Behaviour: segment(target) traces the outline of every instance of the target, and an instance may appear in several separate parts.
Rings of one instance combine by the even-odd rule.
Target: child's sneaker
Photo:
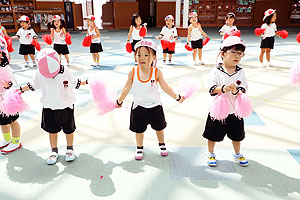
[[[7,146],[11,143],[11,139],[10,141],[9,141],[4,140],[0,141],[0,149],[1,149]]]
[[[207,153],[207,165],[211,167],[217,166],[216,160],[215,156],[216,157],[214,153]]]
[[[166,64],[166,60],[163,60],[163,64]]]
[[[173,61],[169,60],[169,64],[172,64],[172,62]]]
[[[74,154],[74,150],[69,149],[67,150],[66,151],[66,156],[65,161],[69,162],[74,160],[76,157],[75,152]]]
[[[205,64],[201,59],[199,62],[199,65],[205,65]]]
[[[51,152],[50,156],[49,157],[48,159],[47,157],[47,161],[46,161],[48,165],[52,165],[56,163],[59,156],[59,154],[55,152]]]
[[[37,64],[33,64],[32,68],[33,67],[34,68],[38,68],[38,65]]]
[[[234,156],[234,160],[241,166],[248,166],[248,162],[244,157],[242,154],[239,153],[237,154],[232,155]]]
[[[269,62],[267,63],[267,67],[273,67],[274,65]]]
[[[138,148],[136,149],[135,158],[137,160],[142,160],[143,158],[143,149],[142,148]]]
[[[21,143],[15,144],[11,143],[0,151],[2,152],[0,153],[4,154],[8,154],[15,151],[16,150],[22,147],[22,144]]]
[[[67,66],[70,66],[71,64],[70,60],[68,63],[67,61]]]
[[[262,62],[260,62],[260,66],[262,67],[266,67],[266,65]]]
[[[30,68],[30,65],[26,63],[24,66],[26,68]]]
[[[168,156],[168,152],[166,148],[164,143],[160,145],[159,144],[160,150],[161,157],[162,156]]]

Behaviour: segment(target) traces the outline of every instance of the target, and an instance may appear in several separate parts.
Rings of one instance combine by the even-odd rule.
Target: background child
[[[190,39],[191,41],[191,45],[193,49],[193,57],[194,63],[195,65],[199,64],[204,65],[204,63],[202,60],[202,52],[203,44],[202,35],[206,36],[204,37],[208,37],[208,36],[203,30],[201,27],[201,25],[198,21],[198,16],[196,12],[191,12],[189,15],[189,22],[190,24],[188,28],[188,33],[187,44],[189,44]],[[198,52],[199,63],[196,62],[196,60],[197,50]]]
[[[275,48],[274,47],[275,37],[275,35],[279,36],[279,34],[277,34],[277,27],[275,23],[276,19],[276,10],[271,9],[267,9],[269,10],[265,11],[263,20],[264,24],[262,24],[261,29],[265,29],[264,33],[260,36],[262,36],[260,48],[261,48],[261,52],[259,57],[260,63],[260,64],[262,67],[269,66],[269,67],[273,66],[270,62],[270,55],[271,49]],[[268,62],[266,66],[263,62],[263,58],[265,53],[266,53],[266,58]]]
[[[99,52],[103,52],[102,43],[101,45],[100,37],[101,35],[98,27],[96,26],[95,21],[95,16],[91,15],[87,17],[88,22],[88,26],[87,35],[91,36],[92,42],[90,48],[90,53],[92,53],[93,60],[94,64],[91,66],[96,67],[100,67],[99,60],[100,59]]]
[[[39,69],[36,74],[33,83],[28,83],[26,87],[21,87],[19,91],[23,92],[29,90],[35,91],[37,89],[42,89],[42,96],[41,101],[43,105],[42,117],[42,121],[41,125],[42,129],[49,133],[50,144],[51,146],[51,153],[46,163],[50,165],[56,163],[58,157],[59,157],[57,145],[57,134],[62,130],[66,134],[67,146],[65,161],[73,161],[75,158],[75,154],[73,148],[73,144],[74,132],[76,128],[74,114],[74,104],[76,100],[73,89],[77,89],[82,85],[87,84],[87,81],[81,83],[80,79],[75,79],[70,70],[61,65],[60,66],[59,57],[56,51],[49,48],[45,48],[40,51],[37,57]]]
[[[0,113],[0,123],[3,136],[4,140],[0,141],[0,145],[1,153],[3,154],[7,154],[12,152],[22,147],[22,145],[20,142],[20,126],[17,120],[19,117],[19,115],[10,116],[6,116]],[[0,102],[2,101],[5,91],[13,86],[13,82],[14,82],[12,70],[9,65],[9,60],[8,62],[7,54],[4,52],[0,52],[0,67],[5,69],[10,76],[13,80],[9,82],[7,82],[3,84],[0,83]],[[12,135],[11,136],[10,129],[12,133]]]
[[[65,22],[61,18],[59,15],[55,15],[52,20],[51,37],[52,37],[54,46],[53,47],[55,51],[59,54],[60,61],[61,63],[61,55],[64,55],[65,58],[68,66],[70,65],[70,61],[68,56],[69,52],[68,46],[67,45],[65,41],[66,32],[65,27]]]
[[[128,35],[127,42],[129,42],[131,37],[132,37],[132,43],[131,41],[132,49],[133,53],[134,51],[134,55],[135,65],[137,65],[137,62],[135,54],[135,49],[134,47],[136,43],[143,39],[144,38],[139,35],[139,32],[142,26],[142,22],[141,18],[139,14],[134,14],[131,19],[131,24]],[[143,25],[145,28],[147,24],[145,23]]]
[[[222,42],[224,39],[224,34],[226,33],[231,34],[229,33],[233,33],[233,32],[238,30],[236,26],[234,24],[235,18],[235,14],[233,13],[228,13],[225,18],[225,25],[223,25],[221,29],[219,31],[220,35],[222,35]]]
[[[157,45],[151,40],[145,40],[143,39],[135,45],[136,55],[139,66],[134,68],[129,72],[127,81],[116,104],[117,107],[121,107],[123,102],[123,101],[133,86],[133,93],[134,101],[132,105],[130,119],[130,130],[136,133],[136,138],[137,148],[135,156],[135,160],[141,160],[143,157],[143,143],[144,133],[147,128],[149,123],[156,132],[161,152],[161,156],[167,156],[168,152],[165,146],[164,139],[164,133],[163,129],[166,127],[166,123],[158,89],[158,83],[164,92],[165,92],[173,98],[180,102],[184,102],[184,98],[174,92],[164,79],[161,71],[153,65],[156,61],[156,57]]]
[[[19,39],[20,45],[19,50],[19,54],[24,55],[25,65],[25,67],[30,67],[28,59],[28,55],[29,55],[33,62],[33,67],[37,67],[36,61],[35,58],[35,49],[34,45],[30,44],[32,43],[32,40],[36,40],[37,38],[37,36],[33,29],[31,28],[30,23],[30,18],[24,15],[19,18],[19,19],[21,27],[16,34],[16,36],[13,36],[12,39]]]
[[[1,22],[2,24],[2,20],[0,17],[0,36],[2,36],[4,38],[5,35],[8,36],[7,32],[4,26],[2,26]]]
[[[166,26],[163,27],[161,31],[159,36],[156,36],[157,41],[159,39],[160,39],[168,41],[172,43],[177,42],[178,38],[177,37],[177,30],[175,26],[174,25],[174,17],[171,15],[167,15],[165,18],[165,20]],[[175,50],[172,51],[167,48],[168,49],[163,49],[163,63],[167,62],[166,61],[166,57],[168,53],[169,55],[169,64],[171,64],[172,56],[175,52]]]
[[[217,165],[214,152],[215,143],[223,140],[226,134],[232,141],[233,146],[235,153],[234,158],[237,163],[242,166],[247,166],[248,162],[243,156],[240,152],[240,142],[245,138],[244,123],[243,119],[244,118],[240,119],[234,115],[235,104],[236,96],[240,92],[245,93],[247,88],[247,82],[244,71],[238,65],[241,59],[244,55],[244,52],[246,47],[239,37],[235,36],[230,36],[224,40],[221,47],[221,55],[223,59],[223,65],[218,65],[214,68],[211,71],[208,82],[209,86],[209,92],[215,99],[219,93],[225,93],[226,97],[229,101],[230,113],[227,118],[223,121],[213,120],[209,113],[208,115],[205,128],[203,135],[208,141],[208,145],[207,164],[210,166],[215,166]],[[235,84],[239,79],[240,83],[238,86]]]

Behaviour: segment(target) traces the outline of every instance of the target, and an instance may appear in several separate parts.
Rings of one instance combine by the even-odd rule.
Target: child
[[[65,41],[66,32],[65,27],[65,22],[61,18],[59,15],[55,15],[52,20],[51,37],[52,37],[54,46],[53,47],[55,51],[59,54],[60,61],[61,63],[61,55],[65,55],[64,56],[67,62],[67,66],[71,65],[70,64],[70,61],[68,56],[69,52],[68,47]]]
[[[76,158],[73,148],[73,144],[74,132],[76,128],[74,116],[74,109],[75,97],[73,89],[77,89],[82,85],[87,84],[87,80],[81,83],[80,78],[76,80],[69,69],[61,65],[60,66],[59,57],[56,51],[49,48],[45,48],[40,51],[37,57],[39,70],[38,70],[32,83],[28,83],[26,87],[20,87],[20,91],[23,92],[29,90],[35,91],[37,89],[42,89],[42,96],[41,101],[43,105],[42,117],[42,121],[41,125],[42,129],[49,133],[49,136],[51,148],[51,154],[47,160],[47,164],[51,165],[56,163],[58,157],[59,157],[57,145],[57,134],[62,130],[66,134],[67,146],[65,161],[72,161]]]
[[[0,123],[4,139],[4,140],[0,141],[0,145],[1,153],[3,154],[7,154],[13,152],[18,149],[22,147],[22,145],[20,142],[20,126],[17,120],[19,117],[19,115],[10,116],[6,116],[0,113]],[[1,50],[0,55],[0,67],[3,67],[12,78],[13,78],[12,70],[9,65],[9,60],[8,62],[7,54]],[[0,83],[0,103],[3,98],[5,91],[6,90],[12,87],[14,80],[10,81],[3,84]],[[11,136],[10,129],[12,133],[12,138]]]
[[[191,41],[191,45],[193,49],[193,57],[194,63],[195,65],[199,64],[204,65],[204,63],[202,60],[202,52],[203,44],[202,35],[203,35],[207,38],[208,36],[203,30],[200,23],[198,23],[198,16],[196,12],[191,12],[189,15],[189,22],[190,24],[188,28],[188,33],[187,44],[189,44],[190,39]],[[199,63],[196,62],[196,60],[197,50],[198,52]]]
[[[216,166],[217,164],[214,152],[215,142],[219,142],[223,140],[226,134],[232,141],[233,146],[235,153],[234,158],[237,163],[242,166],[247,166],[248,162],[243,156],[240,152],[240,141],[244,140],[245,134],[244,127],[244,123],[243,119],[240,119],[234,115],[235,103],[236,96],[240,92],[245,93],[247,88],[247,82],[244,71],[238,65],[241,59],[244,55],[244,52],[246,47],[243,41],[239,37],[235,36],[230,36],[224,40],[221,47],[221,55],[223,59],[223,65],[218,65],[214,68],[211,71],[208,82],[209,86],[209,92],[214,99],[217,95],[221,93],[225,93],[228,99],[230,108],[230,113],[227,118],[223,122],[218,120],[213,120],[209,113],[208,115],[205,128],[203,135],[208,141],[208,147],[207,164],[210,166]],[[239,80],[239,84],[237,87],[235,83]]]
[[[222,37],[222,42],[224,39],[224,34],[226,33],[231,34],[229,33],[233,33],[233,32],[238,30],[236,26],[234,26],[235,16],[235,14],[233,13],[228,13],[225,18],[225,25],[223,25],[223,26],[219,31],[219,32]]]
[[[1,35],[4,39],[4,36],[8,36],[7,32],[5,28],[6,27],[4,27],[1,25],[2,21],[1,17],[0,20],[0,37]]]
[[[88,22],[88,26],[87,35],[91,36],[92,42],[90,48],[90,53],[92,53],[93,61],[94,62],[92,66],[93,67],[100,67],[99,60],[99,52],[103,52],[102,43],[101,45],[100,37],[101,35],[99,30],[95,23],[95,16],[91,15],[87,17]]]
[[[130,130],[136,133],[137,148],[134,159],[139,160],[143,159],[143,143],[144,133],[147,128],[149,123],[156,132],[161,152],[161,156],[167,156],[168,152],[165,146],[164,139],[164,133],[163,129],[166,127],[166,123],[158,89],[158,83],[165,92],[173,98],[180,102],[180,103],[184,101],[184,97],[176,94],[164,79],[161,71],[152,64],[156,62],[156,57],[157,45],[151,40],[144,40],[144,39],[135,44],[136,56],[138,63],[138,67],[133,68],[128,75],[128,79],[123,89],[119,98],[116,102],[116,107],[121,107],[125,98],[133,86],[133,93],[134,101],[132,105],[130,119]]]
[[[260,36],[262,37],[261,42],[260,49],[261,47],[261,52],[259,58],[261,67],[262,66],[263,67],[267,66],[271,67],[273,66],[270,62],[270,55],[271,49],[275,48],[274,47],[275,37],[275,35],[279,36],[279,34],[277,32],[277,27],[275,23],[276,19],[276,10],[271,9],[267,9],[269,10],[265,11],[263,19],[264,24],[261,27],[261,29],[265,29],[264,33]],[[266,58],[268,62],[266,66],[263,62],[263,58],[265,53],[266,53]]]
[[[132,43],[131,41],[132,49],[133,53],[134,51],[134,55],[135,65],[137,65],[137,62],[135,54],[135,48],[134,48],[136,43],[143,39],[144,38],[139,35],[139,32],[142,26],[142,21],[140,15],[138,14],[134,14],[131,19],[131,24],[128,35],[127,42],[129,42],[131,37],[132,37]],[[146,23],[144,23],[143,25],[146,29]]]
[[[175,26],[174,25],[174,17],[171,15],[167,15],[165,18],[165,20],[166,26],[163,27],[161,31],[159,36],[156,36],[157,41],[159,39],[165,40],[172,43],[177,42],[177,31]],[[167,48],[168,49],[163,49],[163,63],[166,63],[166,57],[168,53],[169,55],[169,64],[171,64],[172,54],[176,53],[175,52],[174,50],[172,51]]]
[[[35,49],[34,45],[30,44],[32,43],[32,40],[36,40],[37,38],[37,36],[33,29],[31,28],[30,23],[29,17],[28,17],[24,15],[19,18],[19,19],[21,27],[18,31],[16,35],[17,36],[13,36],[12,39],[19,39],[20,44],[19,53],[19,54],[24,55],[25,65],[25,67],[30,67],[28,59],[28,55],[29,55],[33,62],[33,67],[37,67],[36,61],[35,58]]]

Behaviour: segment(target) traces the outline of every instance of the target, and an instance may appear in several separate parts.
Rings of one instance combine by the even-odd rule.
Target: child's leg
[[[67,148],[66,152],[66,156],[65,160],[68,162],[73,161],[75,158],[76,157],[75,154],[73,150],[73,146],[74,134],[72,133],[70,134],[66,134]]]
[[[208,140],[208,152],[210,153],[214,153],[215,142],[210,140]]]
[[[26,63],[30,62],[28,60],[28,55],[24,55],[24,59]]]
[[[51,153],[49,157],[48,159],[47,157],[47,164],[50,165],[55,164],[57,160],[57,159],[59,156],[58,152],[57,143],[58,133],[49,133],[49,137],[51,149]]]
[[[163,59],[165,62],[167,54],[167,53],[163,53]]]
[[[95,64],[96,62],[96,53],[92,53],[93,61]]]
[[[270,54],[271,50],[272,49],[268,48],[266,50],[266,58],[269,63],[270,61]]]
[[[61,54],[59,54],[59,60],[61,64]]]
[[[68,64],[70,62],[68,54],[65,54],[64,56]]]
[[[202,49],[198,49],[198,56],[200,62],[202,59]]]
[[[35,59],[35,55],[33,54],[29,54],[30,58],[31,58],[33,63],[33,67],[37,67],[36,60]]]
[[[19,142],[20,136],[20,126],[18,122],[16,121],[15,121],[10,124],[10,125],[12,132],[12,143],[17,144],[21,142]]]
[[[8,125],[1,125],[1,129],[3,134],[4,140],[8,142],[11,141],[10,126]]]
[[[193,59],[195,63],[196,61],[197,49],[193,49]]]
[[[143,145],[144,133],[136,133],[136,141],[137,147],[143,147]]]
[[[156,133],[159,143],[164,143],[164,131],[162,130],[160,131],[156,131]]]
[[[169,54],[169,61],[173,60],[172,59],[172,55],[174,54]]]
[[[240,141],[232,141],[233,147],[236,154],[240,153]]]
[[[259,58],[260,62],[263,63],[263,58],[265,51],[266,53],[266,48],[261,48],[261,52]]]
[[[74,134],[72,133],[70,134],[66,134],[67,147],[68,146],[73,146]]]
[[[100,57],[99,53],[96,53],[96,61],[99,65],[99,61]]]
[[[165,145],[164,140],[164,131],[162,130],[158,131],[156,131],[157,137],[159,142],[160,152],[161,156],[167,156],[168,154],[168,152]]]

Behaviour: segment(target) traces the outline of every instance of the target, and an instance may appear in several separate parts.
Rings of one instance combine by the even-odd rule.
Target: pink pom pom
[[[250,100],[246,94],[240,92],[237,96],[236,98],[235,111],[235,115],[239,118],[244,118],[250,116],[251,112],[252,112],[252,108]]]
[[[12,46],[12,38],[8,37],[10,36],[4,35],[4,39],[6,40],[7,44],[7,51],[9,52],[13,52],[14,50]]]
[[[38,39],[33,39],[31,44],[35,46],[36,50],[39,51],[41,50],[41,47],[38,41],[36,40]]]
[[[86,36],[83,41],[82,44],[83,47],[90,47],[91,45],[91,36]]]
[[[299,32],[296,37],[296,42],[297,40],[300,44],[300,32]]]
[[[101,115],[103,115],[115,109],[115,99],[112,94],[107,91],[107,88],[104,82],[98,79],[94,78],[95,79],[90,80],[89,85],[90,85],[93,98],[93,99],[96,104],[97,108],[99,112],[98,114]]]
[[[0,102],[0,112],[8,116],[16,115],[17,114],[24,111],[28,108],[28,106],[24,101],[21,95],[20,91],[19,91],[15,89],[10,89],[6,91],[3,97],[3,101]]]
[[[161,40],[162,49],[164,50],[168,48],[170,42],[166,40]]]
[[[66,32],[65,41],[67,45],[71,45],[72,43],[71,38],[71,34],[68,32],[67,34]]]
[[[257,36],[261,36],[261,34],[263,34],[266,29],[256,28],[255,31],[254,31]]]
[[[168,46],[169,51],[175,51],[175,49],[176,43],[174,42],[171,43],[171,41]]]
[[[300,83],[300,60],[296,61],[298,62],[295,62],[293,66],[291,67],[290,72],[290,79],[291,83],[295,85]]]
[[[50,34],[45,34],[42,36],[42,40],[49,45],[53,44],[52,43],[52,39]]]
[[[278,32],[282,39],[286,39],[288,36],[288,32],[285,30],[280,30],[282,31],[278,31]]]
[[[186,50],[190,51],[194,51],[193,50],[187,43],[185,46]]]
[[[131,43],[127,42],[126,46],[124,47],[126,47],[126,51],[129,53],[133,52],[132,51],[132,47]]]
[[[141,37],[145,37],[147,32],[146,28],[144,26],[142,27],[141,28],[139,32],[139,34]]]
[[[203,46],[204,46],[208,43],[210,39],[208,37],[204,39],[203,42]]]
[[[199,86],[198,82],[194,79],[188,78],[189,79],[185,79],[182,83],[183,98],[184,97],[186,99],[190,97],[196,92],[199,90]]]
[[[9,82],[13,80],[13,76],[12,78],[11,75],[9,75],[4,67],[0,67],[0,83]]]
[[[224,121],[227,117],[229,114],[229,102],[225,94],[221,93],[223,94],[220,94],[215,98],[211,108],[210,111],[210,115],[213,120],[217,120]]]

